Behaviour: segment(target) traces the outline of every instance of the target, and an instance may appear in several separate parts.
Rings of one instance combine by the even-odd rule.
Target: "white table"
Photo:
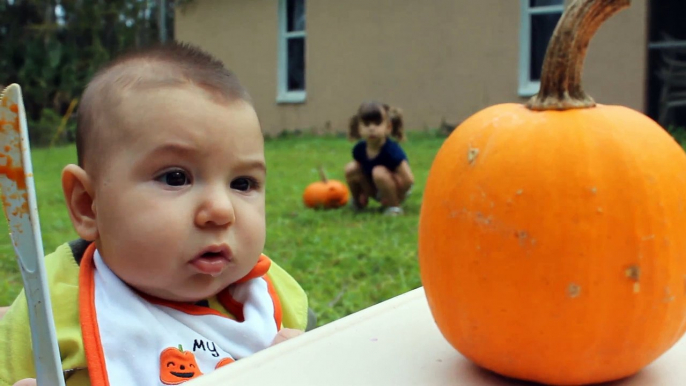
[[[530,385],[530,383],[507,379],[478,368],[454,350],[441,335],[433,320],[425,298],[423,288],[419,288],[321,327],[295,338],[236,362],[186,384],[192,386],[236,385],[241,386],[260,385],[298,386],[313,385],[331,386],[342,385],[488,385]],[[621,381],[604,385],[623,386],[686,386],[686,339],[683,339],[670,350],[635,376]]]

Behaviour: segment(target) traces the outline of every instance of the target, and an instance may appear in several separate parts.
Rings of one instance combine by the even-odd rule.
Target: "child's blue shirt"
[[[378,154],[374,158],[370,159],[368,158],[366,148],[367,144],[365,140],[361,140],[355,145],[352,151],[353,159],[359,163],[365,175],[371,177],[373,168],[380,165],[386,167],[391,171],[395,171],[397,167],[401,164],[403,160],[408,160],[407,155],[397,142],[393,141],[389,137],[382,146]]]

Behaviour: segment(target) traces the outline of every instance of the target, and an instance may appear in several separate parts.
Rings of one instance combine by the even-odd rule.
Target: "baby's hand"
[[[24,379],[17,382],[12,386],[37,386],[37,382],[36,379],[28,378],[29,379]]]
[[[277,334],[272,343],[272,347],[273,346],[280,343],[303,334],[303,331],[302,331],[295,329],[286,328],[282,328]],[[20,385],[23,386],[28,386],[28,384],[26,385]]]

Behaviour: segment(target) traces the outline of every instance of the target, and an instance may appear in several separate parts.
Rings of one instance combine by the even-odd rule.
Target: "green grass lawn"
[[[292,136],[266,141],[266,154],[268,167],[267,196],[267,239],[265,253],[285,268],[298,280],[309,295],[311,306],[317,314],[321,325],[413,289],[421,286],[417,261],[417,225],[422,193],[430,165],[444,138],[426,133],[412,133],[403,146],[409,157],[416,181],[412,194],[404,206],[406,211],[404,216],[391,218],[383,216],[375,210],[379,204],[373,203],[368,211],[356,214],[347,208],[317,211],[305,208],[302,203],[302,192],[308,184],[318,179],[317,164],[323,164],[329,178],[344,180],[343,167],[349,161],[352,144],[343,138],[328,137]],[[77,237],[68,218],[61,193],[60,174],[64,165],[75,161],[75,147],[69,147],[33,150],[33,162],[44,247],[47,254],[62,243]],[[0,237],[0,305],[9,305],[23,286],[5,224]]]

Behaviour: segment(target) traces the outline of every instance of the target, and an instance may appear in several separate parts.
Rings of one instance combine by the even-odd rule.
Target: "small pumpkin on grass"
[[[305,205],[310,208],[337,208],[343,206],[347,203],[349,196],[349,192],[345,184],[337,180],[328,179],[322,167],[320,165],[318,168],[321,179],[321,181],[313,182],[307,186],[303,194],[303,201]]]
[[[686,326],[686,154],[670,135],[651,119],[627,107],[596,104],[581,88],[582,66],[588,43],[603,21],[630,4],[630,0],[577,0],[567,7],[553,35],[544,61],[540,92],[525,105],[504,104],[488,107],[465,120],[445,141],[432,163],[423,197],[418,234],[421,277],[433,317],[444,337],[463,355],[484,368],[509,377],[557,385],[576,385],[609,381],[632,375],[664,353],[683,336]]]

